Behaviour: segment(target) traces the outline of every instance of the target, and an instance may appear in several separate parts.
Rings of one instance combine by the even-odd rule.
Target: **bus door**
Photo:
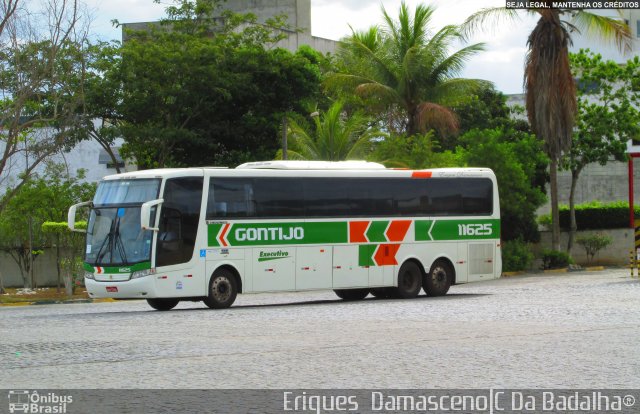
[[[170,293],[176,297],[185,296],[197,296],[202,294],[201,278],[197,276],[204,273],[205,262],[200,259],[200,252],[195,249],[202,203],[203,177],[182,177],[168,179],[165,184],[163,196],[164,201],[161,206],[156,248],[156,266],[160,275],[168,277],[159,279],[159,287],[163,293]],[[207,236],[205,231],[199,238]],[[206,241],[202,240],[203,246]]]

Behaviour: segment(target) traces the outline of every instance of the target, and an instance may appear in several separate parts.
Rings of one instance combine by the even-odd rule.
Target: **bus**
[[[487,168],[454,168],[421,170],[389,169],[380,164],[362,161],[323,162],[319,161],[271,161],[246,163],[232,169],[217,167],[145,170],[107,176],[99,182],[94,200],[70,206],[68,218],[69,229],[87,232],[83,275],[90,298],[146,299],[151,307],[158,310],[171,310],[181,301],[203,301],[208,307],[217,309],[231,307],[238,293],[332,290],[343,300],[360,300],[370,294],[379,298],[415,298],[423,288],[428,296],[444,296],[452,285],[494,279],[501,275],[499,196],[495,174]],[[90,208],[86,230],[75,229],[76,210],[82,206]]]

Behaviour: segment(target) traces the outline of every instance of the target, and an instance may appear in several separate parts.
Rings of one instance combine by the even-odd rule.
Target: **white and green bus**
[[[157,310],[170,310],[181,301],[202,301],[211,308],[231,307],[238,293],[297,291],[331,289],[343,300],[359,300],[370,294],[377,297],[414,298],[423,290],[430,296],[445,295],[451,285],[499,278],[501,273],[499,197],[494,173],[490,169],[473,168],[418,170],[394,170],[375,163],[357,161],[333,162],[272,161],[244,164],[234,169],[211,168],[157,169],[107,176],[99,184],[93,201],[72,206],[69,211],[69,228],[74,229],[77,208],[86,204],[90,207],[84,264],[86,289],[92,298],[143,298]]]

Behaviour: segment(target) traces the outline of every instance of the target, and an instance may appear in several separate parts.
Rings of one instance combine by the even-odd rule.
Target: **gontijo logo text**
[[[287,228],[279,227],[272,227],[270,228],[239,228],[235,230],[235,239],[240,242],[245,241],[273,241],[278,240],[282,241],[297,240],[304,240],[304,229],[301,227],[291,227]]]

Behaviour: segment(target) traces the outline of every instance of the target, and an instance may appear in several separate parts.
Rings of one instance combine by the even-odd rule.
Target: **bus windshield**
[[[137,179],[135,180],[117,180],[101,182],[94,198],[94,207],[91,211],[87,228],[87,238],[85,262],[92,265],[105,266],[117,266],[130,265],[150,260],[153,231],[142,229],[140,221],[140,207],[142,203],[157,198],[160,185],[160,179]],[[152,208],[152,220],[155,215],[155,208]]]

